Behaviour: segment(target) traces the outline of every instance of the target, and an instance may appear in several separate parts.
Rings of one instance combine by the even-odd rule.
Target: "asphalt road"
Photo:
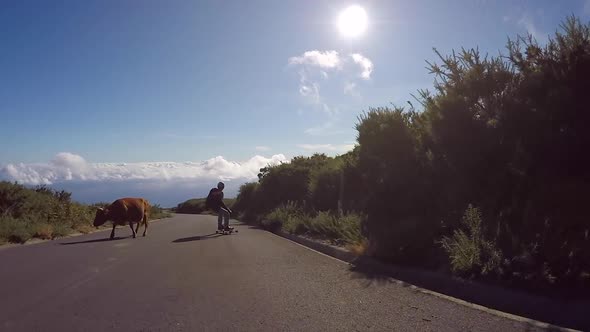
[[[357,272],[352,272],[347,264],[313,251],[270,233],[243,225],[235,225],[240,233],[229,235],[215,235],[216,220],[213,216],[178,215],[173,218],[152,223],[147,237],[130,238],[129,227],[117,227],[116,240],[106,241],[109,231],[31,245],[0,249],[0,330],[7,331],[262,331],[504,331],[535,330],[534,326],[503,318],[430,295],[421,293],[394,282],[377,281]]]

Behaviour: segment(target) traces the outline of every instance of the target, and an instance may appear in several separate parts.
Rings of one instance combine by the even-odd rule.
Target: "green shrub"
[[[71,201],[71,194],[67,192],[54,190],[45,186],[39,186],[33,189],[14,183],[0,182],[0,220],[0,237],[5,241],[22,243],[33,237],[44,239],[48,239],[68,234],[74,229],[88,229],[91,225],[95,211],[93,207]]]
[[[255,218],[256,215],[261,213],[261,197],[259,197],[258,192],[259,184],[252,182],[250,183],[246,183],[240,186],[239,190],[238,195],[232,208],[234,212],[240,214],[241,218],[245,219],[244,222],[252,222]]]
[[[338,203],[340,192],[342,179],[342,161],[339,159],[332,158],[327,161],[325,165],[318,169],[313,171],[310,180],[309,188],[310,196],[310,201],[314,209],[318,211],[337,211],[338,207]]]
[[[72,233],[72,228],[65,224],[62,223],[54,225],[53,232],[53,238],[65,237],[66,236]]]
[[[27,222],[22,220],[15,219],[11,217],[0,217],[0,238],[2,238],[7,242],[19,243],[23,243],[30,239],[33,235],[31,228]]]
[[[266,229],[273,231],[276,231],[283,228],[286,223],[288,223],[289,219],[293,217],[301,217],[302,213],[298,205],[294,202],[288,202],[277,208],[276,208],[266,215],[261,222],[261,226]]]
[[[290,202],[275,209],[267,215],[262,222],[263,227],[272,231],[281,230],[293,234],[302,234],[320,238],[330,240],[338,244],[358,244],[363,242],[364,238],[361,233],[361,229],[362,217],[357,214],[349,214],[339,217],[328,212],[320,212],[314,216],[304,213],[297,204]]]
[[[455,230],[452,237],[443,237],[441,244],[443,248],[448,254],[450,261],[452,270],[458,274],[467,275],[480,275],[484,276],[492,274],[501,275],[501,268],[502,254],[494,242],[486,239],[482,227],[481,211],[469,204],[461,221],[462,229]]]
[[[358,244],[362,243],[365,239],[362,233],[362,225],[364,218],[360,214],[350,213],[342,216],[339,220],[340,235],[347,243],[352,244]]]
[[[167,218],[171,216],[173,215],[167,210],[162,208],[159,204],[156,204],[151,207],[149,216],[150,220],[157,219]]]
[[[305,230],[308,234],[331,240],[338,244],[353,244],[363,242],[363,237],[361,233],[361,228],[362,216],[355,214],[348,214],[341,217],[335,215],[327,212],[319,212],[316,216],[311,218],[309,217],[302,219],[302,223],[305,228]]]

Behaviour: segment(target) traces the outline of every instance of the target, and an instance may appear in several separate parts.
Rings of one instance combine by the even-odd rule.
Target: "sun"
[[[356,5],[352,5],[341,11],[338,17],[337,23],[338,29],[343,37],[354,38],[358,37],[364,33],[367,28],[368,22],[368,18],[365,9],[360,6]]]

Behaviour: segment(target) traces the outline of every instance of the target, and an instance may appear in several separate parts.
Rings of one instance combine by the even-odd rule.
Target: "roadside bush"
[[[292,218],[300,218],[303,214],[298,205],[294,202],[288,202],[273,210],[269,213],[262,219],[261,224],[264,228],[272,231],[276,231],[282,229],[286,231],[285,226],[290,229],[290,228],[295,226],[286,226]]]
[[[45,223],[40,223],[38,224],[37,224],[32,227],[34,230],[34,237],[42,239],[52,239],[54,234],[53,227],[51,224]]]
[[[422,123],[423,115],[402,109],[376,108],[359,117],[358,129],[359,154],[358,167],[365,184],[367,200],[366,205],[367,220],[366,227],[369,243],[369,251],[372,256],[401,263],[424,261],[432,254],[434,236],[440,226],[435,217],[437,212],[434,186],[430,180],[430,164],[421,139],[425,129]]]
[[[175,210],[176,213],[193,214],[200,214],[206,211],[207,210],[205,206],[205,199],[199,198],[201,199],[190,199],[182,203],[178,204]]]
[[[68,225],[62,223],[54,225],[53,234],[53,238],[65,237],[65,236],[69,235],[73,231],[71,227]]]
[[[304,225],[306,233],[331,240],[338,244],[350,244],[361,243],[364,239],[361,233],[361,227],[362,217],[356,214],[348,214],[341,217],[325,212],[320,212],[314,217],[304,219]]]
[[[337,211],[340,192],[343,173],[342,163],[339,159],[331,158],[323,166],[316,170],[312,170],[309,185],[310,201],[313,209],[317,211]]]
[[[444,249],[448,254],[453,272],[463,275],[478,276],[501,275],[502,252],[497,247],[495,242],[486,239],[483,228],[483,223],[479,209],[469,205],[465,212],[461,222],[462,229],[456,229],[451,237],[443,237],[441,244]]]
[[[255,182],[250,182],[244,184],[240,186],[239,190],[233,209],[235,213],[244,214],[252,214],[260,211],[259,204],[259,198],[257,197],[259,184]]]
[[[23,243],[30,239],[33,235],[31,229],[27,223],[17,219],[10,217],[0,217],[0,238],[4,238],[6,242]]]
[[[94,229],[95,228],[88,224],[78,224],[73,227],[73,229],[76,231],[80,233],[85,234],[91,233]]]
[[[362,216],[355,214],[349,214],[339,217],[328,212],[320,212],[313,216],[302,211],[295,203],[291,202],[275,209],[271,212],[263,219],[262,224],[265,228],[273,231],[280,230],[293,234],[306,235],[323,239],[329,240],[337,244],[362,244],[365,240],[361,233]]]
[[[0,236],[3,242],[10,242],[23,243],[33,237],[48,239],[68,234],[74,229],[88,229],[91,225],[95,211],[93,207],[71,201],[71,193],[54,190],[45,186],[39,186],[31,189],[16,183],[0,182]]]
[[[172,214],[168,211],[167,210],[162,208],[159,204],[154,204],[156,205],[151,206],[149,217],[150,220],[156,219],[167,218],[171,216]]]

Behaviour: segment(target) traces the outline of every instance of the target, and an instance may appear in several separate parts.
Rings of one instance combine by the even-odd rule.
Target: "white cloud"
[[[338,52],[333,50],[321,52],[323,51],[313,50],[304,52],[303,55],[289,58],[289,64],[296,65],[306,65],[317,66],[321,68],[332,69],[340,67],[342,62]]]
[[[322,97],[320,95],[320,86],[318,82],[310,82],[307,78],[305,71],[301,70],[299,73],[300,77],[300,81],[299,92],[301,96],[305,98],[308,102],[330,115],[337,113],[337,110],[334,110],[322,101]],[[301,112],[298,113],[301,115]]]
[[[254,148],[258,151],[267,151],[271,150],[271,148],[267,146],[257,146]]]
[[[534,21],[533,17],[526,13],[521,16],[522,17],[518,20],[517,24],[522,27],[536,39],[541,42],[545,40],[547,38],[547,34],[543,33],[537,26]]]
[[[223,180],[242,179],[249,180],[256,179],[259,169],[269,164],[278,164],[287,160],[285,156],[280,153],[269,158],[257,155],[244,162],[235,162],[226,160],[221,155],[202,162],[150,162],[128,163],[88,163],[81,156],[66,152],[56,154],[54,159],[48,163],[14,164],[8,164],[0,168],[0,179],[17,182],[28,185],[51,184],[67,182],[112,181],[116,182],[141,180],[150,181],[195,180]]]
[[[312,152],[338,152],[342,153],[347,152],[353,149],[354,148],[354,144],[344,144],[340,145],[328,144],[298,144],[297,147]]]
[[[322,103],[321,106],[322,106],[322,110],[326,113],[332,116],[338,114],[339,112],[337,108],[333,108],[329,107],[326,103]]]
[[[299,91],[300,95],[309,99],[312,103],[317,104],[321,103],[320,102],[319,84],[314,82],[312,83],[308,83],[304,80],[303,79],[299,89]]]
[[[341,56],[337,51],[333,50],[323,51],[314,50],[304,52],[302,55],[289,58],[289,65],[297,66],[299,77],[299,93],[303,100],[313,107],[313,109],[322,111],[332,116],[338,113],[338,109],[334,106],[336,102],[334,101],[341,97],[342,89],[344,83],[344,94],[348,94],[356,97],[360,97],[357,81],[361,78],[365,80],[369,80],[373,70],[373,64],[371,60],[364,56],[358,53],[350,54],[347,56]],[[359,65],[362,73],[358,74]],[[329,75],[327,71],[331,71]]]
[[[350,95],[354,97],[360,97],[360,95],[358,91],[356,90],[357,84],[354,82],[346,82],[344,85],[344,90],[343,88],[344,94]]]
[[[373,70],[373,64],[371,60],[358,53],[353,53],[355,54],[351,54],[351,56],[353,60],[356,64],[360,65],[362,69],[361,77],[366,80],[370,79],[370,76]]]

